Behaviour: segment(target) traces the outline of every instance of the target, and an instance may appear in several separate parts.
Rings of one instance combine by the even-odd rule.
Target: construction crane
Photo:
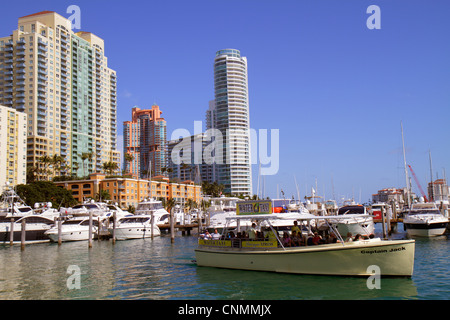
[[[427,196],[426,196],[424,191],[421,186],[412,168],[409,164],[408,166],[412,174],[417,185],[420,190],[421,193],[424,198],[425,202],[428,202]]]

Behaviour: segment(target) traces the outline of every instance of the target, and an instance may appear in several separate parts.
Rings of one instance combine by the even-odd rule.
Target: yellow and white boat
[[[262,225],[266,224],[276,237],[269,240],[253,240],[221,237],[224,240],[217,240],[199,239],[199,244],[195,252],[197,265],[201,266],[248,270],[301,274],[353,276],[373,276],[373,266],[377,267],[381,276],[402,276],[411,277],[413,273],[415,244],[415,240],[384,240],[377,238],[348,242],[344,242],[337,230],[331,226],[330,232],[334,232],[339,240],[337,243],[324,244],[294,247],[284,247],[280,238],[270,222],[278,218],[282,220],[282,216],[275,214],[252,214],[248,215],[239,215],[233,218],[240,220],[249,219]],[[317,219],[345,219],[345,216],[320,216],[309,215],[302,218],[305,222]]]

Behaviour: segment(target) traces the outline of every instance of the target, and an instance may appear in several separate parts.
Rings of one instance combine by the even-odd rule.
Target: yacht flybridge
[[[237,220],[238,227],[246,221],[250,221],[260,228],[259,234],[264,236],[254,239],[232,237],[225,227],[220,240],[200,239],[198,247],[195,251],[197,266],[204,266],[235,269],[303,274],[358,276],[369,276],[373,274],[370,266],[376,265],[380,268],[381,276],[402,276],[411,277],[413,272],[415,240],[384,240],[377,238],[345,242],[331,221],[349,219],[345,216],[317,216],[305,213],[298,221],[303,225],[305,221],[308,225],[317,220],[324,220],[329,226],[329,232],[335,235],[337,240],[333,242],[315,245],[309,245],[306,240],[305,245],[293,247],[285,246],[280,236],[273,226],[272,221],[287,218],[281,214],[276,213],[268,214],[260,214],[260,211],[255,210],[256,214],[237,215],[226,220]]]

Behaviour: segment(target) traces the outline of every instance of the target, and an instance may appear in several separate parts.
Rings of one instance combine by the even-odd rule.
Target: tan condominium
[[[27,114],[27,148],[26,161],[29,168],[41,169],[46,166],[40,159],[44,156],[52,157],[56,155],[63,157],[64,164],[50,175],[71,175],[84,176],[101,170],[103,163],[111,161],[119,163],[120,153],[117,149],[117,127],[116,72],[108,67],[108,60],[105,55],[104,40],[89,32],[75,32],[71,30],[71,21],[53,11],[43,11],[18,18],[18,28],[10,35],[0,39],[0,104],[10,107]],[[49,174],[37,169],[38,178],[47,178]],[[3,34],[11,34],[4,29]]]
[[[12,108],[10,108],[0,105],[0,190],[4,190],[2,188],[7,182],[11,185],[24,184],[26,183],[26,128],[27,116],[24,112],[19,112]]]

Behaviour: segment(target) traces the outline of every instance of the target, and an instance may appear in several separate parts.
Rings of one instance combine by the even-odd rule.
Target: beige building
[[[182,183],[170,183],[168,178],[161,176],[154,177],[150,182],[148,179],[141,179],[116,177],[106,178],[105,174],[97,173],[92,173],[87,180],[81,180],[54,182],[57,186],[60,186],[72,191],[73,197],[80,203],[89,198],[95,198],[100,191],[104,190],[108,192],[112,201],[118,203],[122,208],[126,208],[130,205],[136,207],[139,202],[149,197],[166,201],[172,198],[179,204],[184,205],[189,198],[200,204],[202,197],[202,190],[200,185],[196,185],[193,181],[185,181]]]
[[[26,143],[27,139],[26,130],[27,115],[23,112],[19,112],[12,108],[10,108],[0,105],[0,191],[7,181],[14,186],[20,184],[26,184]]]
[[[84,173],[100,171],[103,162],[112,161],[119,163],[121,153],[116,151],[117,127],[116,72],[108,67],[108,62],[104,50],[104,43],[102,39],[88,32],[73,32],[69,20],[52,11],[45,11],[18,18],[18,28],[9,36],[0,38],[0,104],[14,108],[27,114],[27,166],[42,167],[38,160],[42,156],[62,155],[68,166],[68,170],[56,174],[68,174],[75,171],[81,177]],[[80,158],[83,153],[91,153],[90,160],[84,161]]]

